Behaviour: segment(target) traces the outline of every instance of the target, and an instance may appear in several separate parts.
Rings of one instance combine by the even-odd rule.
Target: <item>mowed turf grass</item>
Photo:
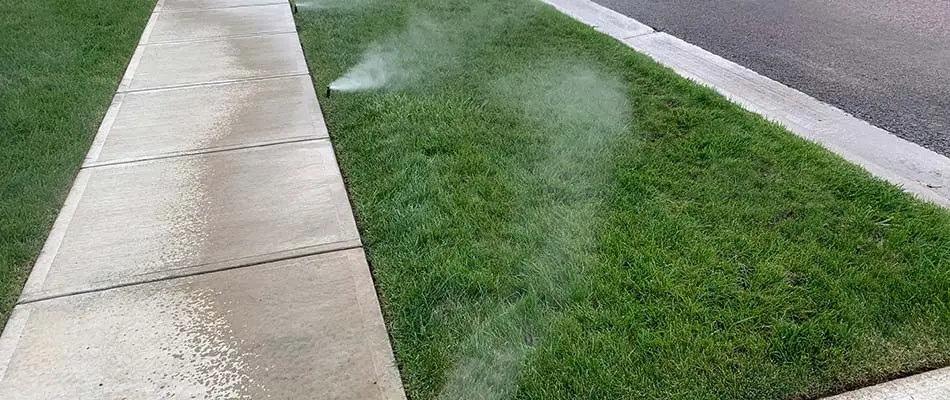
[[[155,3],[149,0],[0,0],[0,326],[4,323],[38,254],[84,156],[88,149]]]
[[[622,45],[533,0],[366,0],[358,2],[318,2],[304,4],[296,19],[315,84],[322,88],[363,61],[362,81],[393,79],[381,89],[321,97],[330,132],[346,178],[392,337],[399,370],[410,398],[633,399],[784,399],[819,396],[950,363],[950,213],[919,201],[819,148],[693,84]]]

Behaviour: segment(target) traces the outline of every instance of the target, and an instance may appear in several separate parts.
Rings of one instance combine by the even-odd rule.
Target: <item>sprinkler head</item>
[[[293,14],[296,14],[298,11],[297,5],[295,0],[288,0]]]
[[[326,89],[326,96],[328,99],[331,95],[332,91],[331,87],[328,86]]]

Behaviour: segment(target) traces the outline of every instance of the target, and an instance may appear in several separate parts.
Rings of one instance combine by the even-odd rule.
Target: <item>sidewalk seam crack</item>
[[[302,137],[304,138],[282,139],[269,142],[259,142],[250,144],[208,148],[183,151],[150,156],[145,156],[133,158],[99,162],[93,162],[82,165],[80,169],[83,170],[120,165],[131,164],[135,164],[143,162],[201,155],[220,153],[266,147],[297,143],[302,143],[314,141],[328,141],[330,137]]]
[[[283,5],[287,5],[287,2],[279,1],[271,3],[236,5],[215,7],[205,8],[193,8],[171,9],[166,9],[163,6],[162,9],[154,11],[154,13],[173,13],[196,12],[217,10],[239,8],[246,8],[268,6]]]
[[[159,45],[188,44],[191,43],[198,43],[210,41],[219,41],[225,39],[238,39],[260,37],[295,33],[295,31],[290,31],[276,30],[274,31],[267,31],[243,34],[212,36],[194,39],[178,39],[172,40],[150,41],[143,43],[140,45],[145,47]]]
[[[267,264],[325,254],[329,254],[363,248],[361,243],[336,248],[319,250],[297,254],[278,256],[264,260],[260,260],[218,268],[204,270],[200,270],[192,272],[149,279],[133,282],[115,284],[93,289],[80,290],[59,294],[44,296],[39,296],[35,298],[24,300],[20,300],[15,304],[18,306],[73,296],[87,294],[102,292],[129,287],[198,276],[239,269],[247,268]]]
[[[200,38],[186,39],[181,39],[140,43],[138,47],[146,47],[170,45],[198,43],[222,41],[229,39],[242,39],[262,37],[293,34],[297,31],[266,31],[260,32],[230,35],[212,36]]]
[[[164,90],[186,88],[208,86],[222,84],[248,82],[270,79],[303,76],[309,76],[309,71],[303,71],[285,74],[270,75],[246,78],[228,79],[196,83],[182,84],[151,87],[147,88],[118,90],[117,94],[135,93]]]

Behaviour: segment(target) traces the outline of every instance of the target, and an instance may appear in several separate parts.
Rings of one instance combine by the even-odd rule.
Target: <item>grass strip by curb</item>
[[[32,1],[0,0],[0,309],[0,321],[6,321],[93,138],[137,43],[154,3],[149,0],[88,0],[78,1],[56,0]]]
[[[904,373],[950,364],[950,214],[872,178],[860,169],[664,69],[651,60],[533,0],[412,0],[341,2],[319,1],[302,5],[296,21],[316,86],[323,87],[345,74],[349,88],[374,87],[369,91],[336,94],[322,101],[330,132],[347,180],[406,388],[411,398],[508,398],[781,399],[819,396]]]

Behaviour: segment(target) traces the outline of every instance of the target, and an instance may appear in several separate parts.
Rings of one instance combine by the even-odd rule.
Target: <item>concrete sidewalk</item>
[[[267,0],[159,0],[108,113],[0,340],[0,399],[118,399],[194,398],[209,399],[405,399],[360,239],[287,3]]]

